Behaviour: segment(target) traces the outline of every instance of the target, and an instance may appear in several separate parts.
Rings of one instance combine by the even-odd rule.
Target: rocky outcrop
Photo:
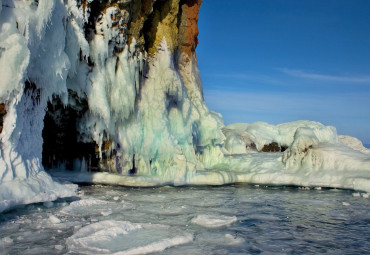
[[[0,133],[2,132],[3,126],[3,118],[5,117],[6,113],[5,105],[6,104],[2,103],[0,105]]]
[[[184,52],[190,57],[195,53],[195,49],[198,43],[198,39],[197,37],[199,32],[197,22],[198,24],[198,18],[199,10],[202,0],[181,0],[181,10],[179,30],[179,42],[180,52]]]
[[[223,122],[210,113],[204,103],[202,87],[196,60],[195,50],[198,43],[198,16],[201,0],[147,0],[139,1],[99,0],[91,1],[81,0],[77,6],[84,18],[82,23],[86,49],[81,46],[76,69],[88,74],[86,80],[74,78],[67,82],[69,103],[65,105],[58,95],[48,105],[44,122],[43,137],[43,165],[48,168],[64,168],[68,169],[85,168],[89,171],[110,171],[122,173],[136,173],[136,169],[144,168],[146,173],[156,173],[155,158],[158,153],[157,148],[149,149],[151,156],[140,148],[141,144],[132,141],[132,133],[129,138],[125,132],[129,132],[130,126],[143,121],[138,115],[141,110],[146,86],[152,86],[149,77],[151,66],[157,60],[159,66],[164,60],[155,57],[163,48],[164,42],[170,54],[168,72],[172,71],[176,81],[170,81],[169,88],[165,88],[164,111],[158,118],[163,118],[169,133],[169,139],[178,152],[181,159],[185,154],[184,162],[191,160],[193,165],[198,165],[196,155],[201,150],[202,154],[207,154],[208,147],[222,142],[223,136],[219,128]],[[186,144],[178,144],[178,134],[169,115],[184,112],[186,107],[186,116],[181,120],[187,133],[194,135]],[[207,126],[208,130],[207,135],[200,135]],[[194,152],[185,149],[189,144]],[[145,138],[140,134],[140,140],[153,138]],[[160,74],[163,78],[167,79],[165,74]],[[139,123],[139,128],[146,129]],[[95,103],[101,101],[100,105]]]
[[[163,183],[185,183],[192,178],[196,169],[203,169],[224,156],[221,150],[224,137],[221,131],[223,124],[221,115],[209,111],[205,104],[195,51],[198,33],[197,22],[201,0],[70,0],[66,1],[50,0],[10,1],[0,0],[0,52],[0,66],[7,75],[2,77],[0,96],[0,123],[3,129],[0,135],[0,182],[6,196],[15,204],[41,200],[18,196],[23,192],[9,189],[14,181],[18,179],[20,187],[27,187],[39,194],[50,194],[50,187],[57,185],[42,171],[45,169],[71,169],[79,171],[108,171],[128,176],[139,175],[148,178],[160,178]],[[58,191],[47,199],[72,193],[70,189],[65,190],[63,184]]]
[[[146,49],[149,54],[154,54],[163,38],[165,36],[168,46],[172,52],[178,51],[179,54],[186,53],[190,58],[194,53],[199,40],[197,39],[198,33],[198,27],[197,25],[199,9],[201,4],[201,0],[172,0],[168,1],[160,0],[155,2],[153,11],[146,23],[145,31]]]
[[[288,147],[280,146],[276,142],[272,142],[272,143],[265,145],[264,146],[261,151],[264,152],[284,152],[287,148]]]

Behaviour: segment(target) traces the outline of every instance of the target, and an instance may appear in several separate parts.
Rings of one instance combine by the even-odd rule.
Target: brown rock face
[[[96,0],[90,3],[85,0],[81,0],[81,4],[84,9],[88,9],[90,14],[88,22],[85,27],[86,38],[91,38],[91,34],[96,33],[95,28],[96,22],[99,22],[99,17],[110,7],[114,7],[121,11],[121,14],[127,13],[129,21],[123,27],[122,31],[129,45],[135,38],[138,47],[145,45],[145,50],[150,54],[154,54],[160,42],[165,37],[168,45],[172,51],[178,50],[182,53],[186,53],[190,58],[198,43],[197,37],[199,32],[197,24],[199,11],[202,0],[144,0],[140,1],[136,0],[129,1],[109,0]]]
[[[145,22],[153,11],[153,5],[156,0],[128,0],[124,1],[120,0],[96,0],[89,3],[85,0],[81,0],[81,5],[85,11],[88,10],[89,14],[89,18],[87,23],[85,26],[85,36],[89,41],[93,36],[91,35],[99,33],[96,30],[96,25],[100,20],[102,15],[106,13],[106,10],[111,7],[115,7],[118,11],[114,18],[115,26],[119,26],[120,32],[126,39],[126,43],[130,44],[134,38],[138,48],[142,48],[145,43],[143,29]],[[119,51],[124,48],[120,48],[115,51]]]
[[[202,0],[184,0],[180,2],[181,8],[181,17],[179,29],[179,39],[180,51],[186,53],[190,57],[195,51],[196,47],[198,43],[198,39],[197,37],[199,32],[197,23],[198,21],[198,15]]]
[[[287,148],[288,147],[282,146],[281,146],[275,142],[272,142],[272,143],[265,145],[264,146],[261,151],[264,152],[284,152]]]
[[[180,54],[185,53],[190,57],[195,51],[198,41],[197,37],[199,32],[197,26],[199,10],[202,0],[157,0],[153,7],[153,12],[148,19],[145,25],[144,32],[146,48],[149,54],[155,53],[159,44],[165,36],[168,45],[172,52],[179,50]]]
[[[134,38],[138,44],[143,45],[145,44],[145,42],[143,30],[144,23],[148,18],[148,17],[153,10],[153,8],[154,0],[144,0],[140,1],[132,1],[129,7],[129,9],[131,17],[131,21],[129,24],[129,28],[128,32],[129,38],[129,43],[131,43]]]
[[[165,37],[167,44],[172,52],[177,49],[178,43],[178,29],[177,22],[178,24],[179,4],[180,0],[159,0],[154,3],[153,9],[153,13],[149,17],[145,24],[144,31],[146,49],[150,56],[157,52],[157,48],[164,37]]]
[[[280,152],[281,150],[280,146],[277,143],[273,142],[267,145],[264,145],[263,149],[262,147],[262,152]]]
[[[2,132],[3,126],[3,119],[7,112],[5,108],[5,104],[1,103],[0,106],[0,133]]]
[[[110,7],[114,7],[121,12],[117,17],[126,16],[123,22],[116,20],[122,27],[121,32],[125,37],[129,45],[135,38],[138,49],[145,45],[145,51],[151,55],[155,53],[160,42],[161,42],[164,36],[172,52],[179,50],[180,53],[186,53],[190,58],[198,43],[198,28],[197,24],[199,11],[202,0],[133,0],[129,1],[111,0],[96,0],[89,3],[85,0],[81,0],[81,6],[89,11],[89,18],[85,28],[86,39],[90,40],[92,34],[99,32],[94,30],[96,23],[100,21],[100,16]]]

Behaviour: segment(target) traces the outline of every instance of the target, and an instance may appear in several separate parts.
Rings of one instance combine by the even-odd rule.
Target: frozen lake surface
[[[345,190],[325,189],[310,189],[291,187],[271,187],[240,185],[234,185],[215,187],[172,187],[148,188],[129,188],[114,186],[92,185],[94,186],[82,186],[77,198],[24,206],[0,215],[0,254],[7,254],[156,254],[315,254],[319,253],[336,254],[370,254],[370,202],[367,194]]]

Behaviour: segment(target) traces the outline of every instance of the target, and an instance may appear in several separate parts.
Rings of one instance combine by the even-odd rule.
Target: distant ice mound
[[[343,135],[339,135],[338,138],[339,138],[339,142],[353,149],[369,155],[370,155],[370,149],[367,149],[360,140],[354,137]]]
[[[316,142],[325,143],[334,143],[338,141],[336,129],[330,126],[325,126],[319,122],[309,121],[297,121],[276,125],[272,125],[265,122],[255,122],[250,124],[244,123],[236,123],[224,127],[223,131],[226,137],[225,148],[231,154],[240,154],[247,153],[254,150],[260,152],[276,152],[283,151],[291,146],[295,143],[294,147],[303,147],[309,146],[311,145],[302,143],[312,143]]]
[[[193,235],[186,232],[182,232],[178,230],[164,225],[131,223],[126,221],[119,221],[109,220],[95,223],[82,228],[66,240],[69,252],[75,252],[79,254],[111,254],[120,255],[147,254],[156,252],[160,252],[168,248],[191,242],[193,241]]]
[[[229,167],[231,174],[221,174],[223,179],[232,180],[236,182],[245,182],[265,184],[284,185],[319,186],[355,189],[370,191],[370,156],[357,139],[340,136],[339,140],[335,128],[311,121],[297,121],[274,126],[264,122],[257,122],[249,124],[237,123],[222,128],[226,137],[225,148],[229,155],[223,162],[216,167]],[[218,181],[220,176],[214,175]]]

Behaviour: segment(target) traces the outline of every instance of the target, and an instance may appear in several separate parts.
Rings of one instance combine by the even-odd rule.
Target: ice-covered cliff
[[[76,186],[55,183],[43,169],[71,170],[75,172],[63,172],[55,175],[78,181],[112,183],[131,185],[180,184],[220,184],[233,182],[282,183],[304,185],[302,176],[310,172],[313,177],[318,169],[332,171],[339,166],[323,162],[331,162],[335,156],[330,157],[320,149],[323,144],[331,144],[333,156],[339,150],[350,159],[340,166],[340,173],[330,172],[327,176],[339,176],[338,183],[325,182],[318,185],[366,189],[369,185],[370,173],[369,159],[339,143],[335,129],[311,122],[301,122],[278,127],[256,124],[245,127],[251,135],[243,135],[243,128],[223,129],[222,116],[209,110],[204,101],[195,52],[198,32],[197,23],[201,0],[0,0],[0,181],[0,211],[17,204],[51,200],[59,196],[71,196]],[[362,184],[358,187],[348,180],[348,166],[360,168]],[[272,154],[258,154],[266,145],[267,151],[278,148],[279,152]],[[359,175],[359,171],[351,171],[355,177]],[[280,151],[282,147],[287,150],[282,156]],[[234,156],[241,153],[247,156]]]
[[[27,183],[32,178],[37,180],[44,167],[88,171],[107,171],[122,174],[160,176],[164,181],[184,184],[197,168],[204,168],[207,159],[216,153],[221,154],[220,150],[224,137],[221,131],[222,121],[220,116],[209,111],[204,102],[195,53],[197,42],[197,19],[201,0],[147,0],[143,1],[93,0],[43,0],[37,1],[1,0],[0,62],[1,78],[0,102],[4,113],[1,119],[3,123],[0,164],[0,179],[2,191],[15,180]],[[0,200],[7,200],[9,192],[14,191],[1,192]],[[52,180],[44,180],[53,187]]]

